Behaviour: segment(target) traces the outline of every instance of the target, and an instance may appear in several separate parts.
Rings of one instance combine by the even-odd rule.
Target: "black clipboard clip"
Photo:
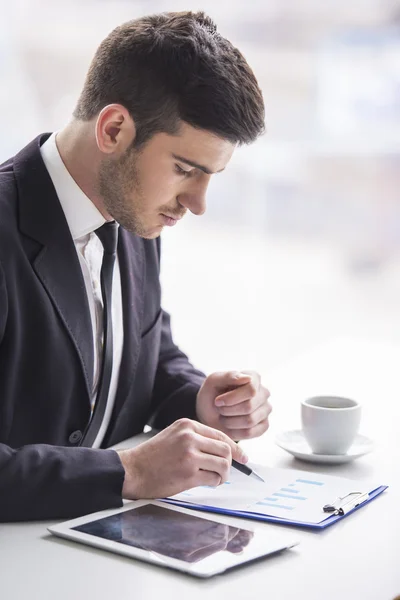
[[[344,515],[364,502],[368,500],[369,494],[365,492],[351,492],[345,496],[337,498],[332,504],[327,504],[323,507],[323,511],[327,513],[333,513],[333,515]]]

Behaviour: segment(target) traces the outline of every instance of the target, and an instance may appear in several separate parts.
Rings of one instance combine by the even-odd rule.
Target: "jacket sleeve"
[[[186,356],[173,342],[170,325],[170,316],[163,310],[162,319],[161,343],[158,366],[156,375],[152,401],[153,407],[153,415],[149,424],[156,429],[164,428],[176,420],[183,417],[197,419],[195,407],[197,394],[205,378],[204,374],[193,367]]]
[[[109,508],[116,508],[122,505],[121,495],[124,478],[124,470],[118,455],[114,450],[99,450],[84,448],[68,448],[41,444],[27,445],[15,450],[4,444],[0,444],[0,522],[52,519],[67,519]]]
[[[114,450],[60,447],[41,444],[28,445],[14,449],[0,442],[0,522],[61,518],[72,518],[107,508],[118,507],[122,505],[121,493],[124,479],[124,470],[118,455]],[[8,306],[7,295],[3,272],[0,265],[0,345],[6,331]]]

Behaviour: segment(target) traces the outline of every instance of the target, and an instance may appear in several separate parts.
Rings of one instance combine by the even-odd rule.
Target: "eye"
[[[192,171],[192,170],[187,171],[182,168],[177,164],[175,164],[175,172],[184,177],[187,177],[191,175]]]

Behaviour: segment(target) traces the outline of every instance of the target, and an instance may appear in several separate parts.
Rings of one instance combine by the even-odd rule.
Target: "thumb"
[[[237,371],[228,371],[226,372],[219,372],[213,374],[214,383],[219,387],[229,387],[234,386],[234,387],[246,384],[251,380],[251,376],[252,375]]]
[[[234,381],[243,381],[248,382],[246,381],[251,380],[252,376],[251,374],[242,372],[234,371],[230,373],[232,373],[232,377]]]

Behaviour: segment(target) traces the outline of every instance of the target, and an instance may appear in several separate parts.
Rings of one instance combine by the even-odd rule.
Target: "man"
[[[71,122],[56,135],[42,134],[0,168],[0,521],[72,517],[122,504],[122,497],[131,499],[164,497],[198,485],[217,485],[226,480],[232,459],[245,463],[247,459],[235,441],[260,435],[268,429],[269,395],[255,372],[224,372],[205,376],[194,368],[172,340],[168,315],[161,309],[159,275],[160,253],[159,236],[164,226],[174,225],[188,210],[199,216],[205,212],[205,194],[211,176],[225,169],[237,144],[250,143],[264,130],[264,104],[256,79],[241,53],[218,33],[212,21],[202,13],[183,12],[145,17],[119,26],[99,45]],[[146,423],[161,432],[137,448],[119,452],[104,449],[143,431]]]

